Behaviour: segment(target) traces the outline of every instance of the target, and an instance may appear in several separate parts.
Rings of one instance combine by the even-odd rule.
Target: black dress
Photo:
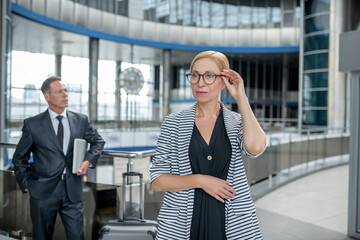
[[[229,139],[227,135],[224,123],[222,109],[216,121],[211,137],[209,145],[204,140],[195,124],[189,148],[189,155],[193,174],[200,174],[209,175],[226,180],[231,156],[231,147]],[[195,189],[195,194],[192,220],[190,238],[192,240],[217,240],[226,239],[225,234],[225,204],[217,200],[201,189]]]

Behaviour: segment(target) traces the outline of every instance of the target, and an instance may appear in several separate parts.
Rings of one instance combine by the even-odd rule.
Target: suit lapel
[[[66,156],[73,151],[74,136],[74,132],[76,129],[76,122],[75,115],[71,112],[67,111],[67,115],[69,124],[70,132],[70,137]]]
[[[236,125],[238,124],[240,118],[238,114],[235,114],[231,111],[225,107],[223,103],[221,103],[222,105],[224,116],[224,120],[226,131],[228,135],[232,147],[238,146],[237,145],[237,140],[239,128],[240,127]],[[235,152],[234,149],[233,152]]]
[[[44,112],[42,117],[41,118],[41,123],[39,123],[42,127],[43,125],[44,132],[52,142],[61,152],[63,152],[59,142],[53,126],[52,123],[48,110]]]
[[[238,138],[240,126],[239,127],[240,115],[233,112],[226,108],[223,103],[221,103],[223,108],[224,120],[226,130],[231,146],[232,150],[230,164],[229,170],[227,176],[227,180],[231,182],[233,181],[234,171],[236,169],[236,165],[238,150]]]
[[[178,128],[179,133],[178,137],[179,155],[179,164],[180,172],[186,174],[192,174],[192,172],[189,157],[189,147],[193,130],[195,118],[196,104],[194,104],[191,108],[185,109],[179,117],[179,130]]]

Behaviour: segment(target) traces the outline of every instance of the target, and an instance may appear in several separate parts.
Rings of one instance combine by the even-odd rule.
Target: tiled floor
[[[266,195],[255,202],[258,217],[263,234],[265,240],[323,240],[341,240],[352,239],[347,236],[348,186],[348,164],[342,166],[333,168],[315,173],[292,182]]]

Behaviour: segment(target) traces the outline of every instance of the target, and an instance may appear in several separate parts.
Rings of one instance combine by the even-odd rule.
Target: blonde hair
[[[229,69],[229,62],[227,58],[223,53],[214,51],[204,51],[195,56],[190,66],[190,72],[192,72],[194,63],[198,60],[200,59],[209,58],[215,60],[216,63],[219,67],[221,71],[224,69]]]

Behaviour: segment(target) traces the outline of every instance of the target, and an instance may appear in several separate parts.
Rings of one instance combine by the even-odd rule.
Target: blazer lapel
[[[70,154],[73,150],[74,139],[75,137],[74,132],[76,128],[76,120],[74,114],[71,112],[67,111],[67,115],[69,124],[70,132],[70,137],[66,156]]]
[[[239,127],[237,125],[239,121],[240,117],[238,114],[235,114],[231,111],[225,107],[223,103],[221,103],[223,109],[224,119],[224,120],[226,131],[230,141],[232,149],[232,155],[231,159],[235,159],[234,158],[236,152],[235,149],[238,144],[237,142]]]
[[[191,108],[185,109],[179,117],[179,130],[178,128],[179,133],[178,137],[179,155],[179,164],[180,172],[187,175],[188,174],[192,174],[192,172],[189,157],[189,147],[192,134],[194,125],[195,118],[196,104],[194,104]]]

